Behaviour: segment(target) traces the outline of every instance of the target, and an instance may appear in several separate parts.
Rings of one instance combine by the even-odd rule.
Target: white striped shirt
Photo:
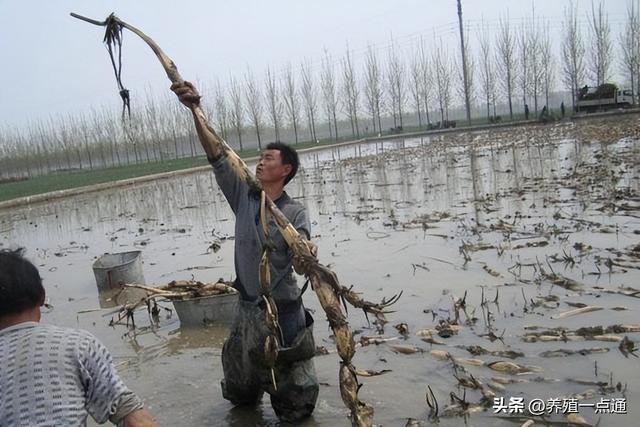
[[[35,322],[25,322],[0,330],[0,427],[27,426],[85,426],[89,414],[100,424],[109,420],[117,424],[131,411],[142,407],[141,400],[126,387],[115,371],[110,353],[98,339],[88,332],[82,330],[45,325]]]

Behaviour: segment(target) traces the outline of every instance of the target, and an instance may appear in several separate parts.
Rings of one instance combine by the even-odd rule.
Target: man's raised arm
[[[232,167],[229,163],[229,158],[226,153],[225,144],[212,128],[208,126],[204,120],[198,120],[196,109],[200,103],[200,96],[194,86],[189,82],[185,81],[184,83],[176,83],[172,84],[171,89],[178,97],[181,103],[190,109],[194,117],[194,121],[200,142],[206,153],[209,163],[213,166],[217,182],[234,213],[237,212],[241,199],[246,196],[248,189],[248,183],[240,175],[237,168]]]

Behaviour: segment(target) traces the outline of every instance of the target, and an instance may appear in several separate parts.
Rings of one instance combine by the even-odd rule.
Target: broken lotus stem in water
[[[374,315],[379,319],[384,320],[385,308],[397,301],[399,294],[379,304],[374,304],[361,299],[355,292],[341,286],[333,272],[318,262],[311,254],[305,241],[269,197],[265,197],[265,205],[276,221],[279,229],[295,256],[303,260],[303,272],[309,279],[327,316],[330,325],[334,332],[338,352],[342,360],[340,371],[340,388],[343,401],[351,412],[351,421],[354,426],[371,426],[373,421],[373,407],[360,401],[356,395],[361,385],[357,381],[356,370],[351,363],[355,350],[355,343],[345,315],[341,308],[341,298]],[[202,107],[197,102],[191,107],[198,136],[207,155],[212,158],[221,155],[226,155],[229,163],[240,178],[246,182],[253,191],[261,191],[261,186],[251,173],[244,162],[222,138],[208,124]],[[113,40],[113,34],[117,35],[116,40],[121,40],[120,29],[125,28],[133,32],[144,40],[157,56],[171,82],[181,84],[185,82],[174,63],[153,40],[141,31],[121,20],[112,14],[104,21],[98,21],[72,13],[71,16],[99,26],[107,27],[105,41]],[[266,342],[265,352],[272,353],[273,342]]]

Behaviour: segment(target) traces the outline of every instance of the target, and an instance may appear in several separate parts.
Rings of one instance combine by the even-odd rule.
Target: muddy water
[[[425,392],[429,384],[440,404],[440,425],[520,425],[489,408],[464,417],[442,415],[452,392],[462,398],[464,391],[455,378],[471,374],[485,385],[497,376],[517,380],[495,396],[551,399],[594,390],[583,403],[595,403],[601,399],[626,397],[628,415],[597,415],[591,406],[579,410],[588,423],[615,426],[633,425],[639,414],[640,360],[619,350],[617,342],[590,341],[524,342],[523,335],[546,328],[640,324],[639,298],[616,293],[623,287],[640,288],[640,252],[632,250],[640,241],[639,144],[636,118],[593,126],[568,124],[355,145],[303,155],[303,169],[287,190],[308,207],[321,262],[331,265],[343,285],[352,285],[369,300],[378,300],[403,291],[383,335],[397,340],[359,348],[353,363],[359,368],[392,371],[383,375],[364,379],[360,398],[376,407],[376,424],[403,426],[410,420],[429,425]],[[234,409],[222,398],[220,354],[226,328],[182,329],[175,313],[163,309],[159,324],[153,324],[144,310],[136,313],[137,330],[108,325],[114,310],[98,293],[90,264],[102,253],[142,250],[147,284],[163,284],[175,279],[231,279],[233,270],[233,216],[209,172],[0,212],[0,243],[3,247],[26,246],[29,258],[39,266],[53,309],[44,314],[44,322],[87,329],[108,345],[126,382],[143,397],[161,425],[210,425],[235,426],[279,424],[267,401],[256,410]],[[315,358],[321,389],[314,417],[303,425],[350,425],[338,389],[338,356],[334,353]],[[466,293],[465,312],[458,310],[460,333],[447,338],[432,335],[444,345],[424,343],[416,332],[456,318],[454,304]],[[315,296],[307,291],[304,303],[316,312],[316,343],[333,351],[329,328]],[[498,359],[541,368],[537,373],[514,375],[493,371],[485,365]],[[359,310],[351,309],[348,316],[357,339],[378,333]],[[513,350],[524,354],[514,360],[489,354],[473,355],[465,348],[474,344],[490,351]],[[603,309],[558,320],[551,317],[575,308],[575,303],[599,306]],[[543,352],[560,349],[577,351],[596,348],[599,352],[544,358]],[[583,289],[567,290],[552,279],[571,278]],[[480,391],[467,389],[466,400],[472,405],[481,401]],[[414,346],[420,351],[409,355],[394,351],[393,345]],[[433,349],[448,351],[454,359],[439,360],[429,353]],[[574,379],[612,383],[614,388],[579,384]],[[409,332],[405,338],[392,326],[406,322]],[[464,364],[468,357],[484,361],[483,367]],[[547,417],[553,421],[567,421],[562,414]],[[640,333],[621,334],[637,342]],[[221,245],[217,253],[208,248],[215,242]]]

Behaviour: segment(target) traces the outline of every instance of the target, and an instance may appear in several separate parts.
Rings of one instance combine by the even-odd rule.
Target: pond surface
[[[591,425],[626,426],[639,416],[640,360],[618,349],[623,336],[636,343],[640,334],[614,328],[615,342],[574,333],[582,327],[640,324],[638,292],[640,288],[640,145],[637,117],[606,122],[525,127],[353,145],[301,155],[303,167],[286,191],[306,205],[312,220],[312,237],[319,247],[319,259],[335,271],[342,285],[352,286],[371,302],[403,292],[383,332],[391,341],[359,347],[353,362],[359,369],[392,370],[382,375],[363,379],[360,399],[376,407],[375,423],[387,426],[430,425],[425,393],[429,384],[439,404],[440,426],[520,425],[526,420],[474,407],[482,398],[481,391],[467,388],[468,416],[447,416],[460,406],[451,407],[451,392],[462,399],[465,391],[456,378],[476,378],[499,398],[521,397],[525,400],[580,397],[580,415]],[[141,249],[146,283],[158,286],[180,278],[210,281],[233,278],[233,216],[210,173],[204,172],[0,212],[0,247],[26,246],[28,257],[39,267],[53,308],[43,315],[44,322],[90,330],[111,349],[122,377],[144,400],[161,425],[279,425],[267,399],[257,410],[235,409],[222,398],[220,352],[227,330],[224,326],[195,329],[182,329],[175,313],[163,309],[159,324],[152,324],[145,310],[136,312],[136,331],[108,322],[115,316],[113,302],[99,296],[91,265],[101,254]],[[317,407],[307,426],[350,425],[338,388],[339,357],[333,352],[315,359],[321,388]],[[325,317],[314,294],[308,290],[304,303],[316,313],[316,345],[335,349]],[[379,333],[358,309],[348,310],[356,340]],[[596,414],[593,405],[602,399],[626,398],[628,414]],[[487,367],[493,361],[508,361],[534,370],[513,375]],[[563,326],[565,340],[531,342],[535,334],[550,336]],[[586,305],[598,310],[569,316],[563,313]],[[433,329],[458,320],[453,335]],[[566,414],[547,415],[549,421],[566,422]],[[513,360],[496,351],[522,352]],[[409,330],[404,336],[394,326],[403,322]],[[451,357],[443,358],[431,350],[446,351]],[[427,328],[432,331],[431,343],[424,341]],[[215,242],[221,247],[215,252],[209,248]]]

